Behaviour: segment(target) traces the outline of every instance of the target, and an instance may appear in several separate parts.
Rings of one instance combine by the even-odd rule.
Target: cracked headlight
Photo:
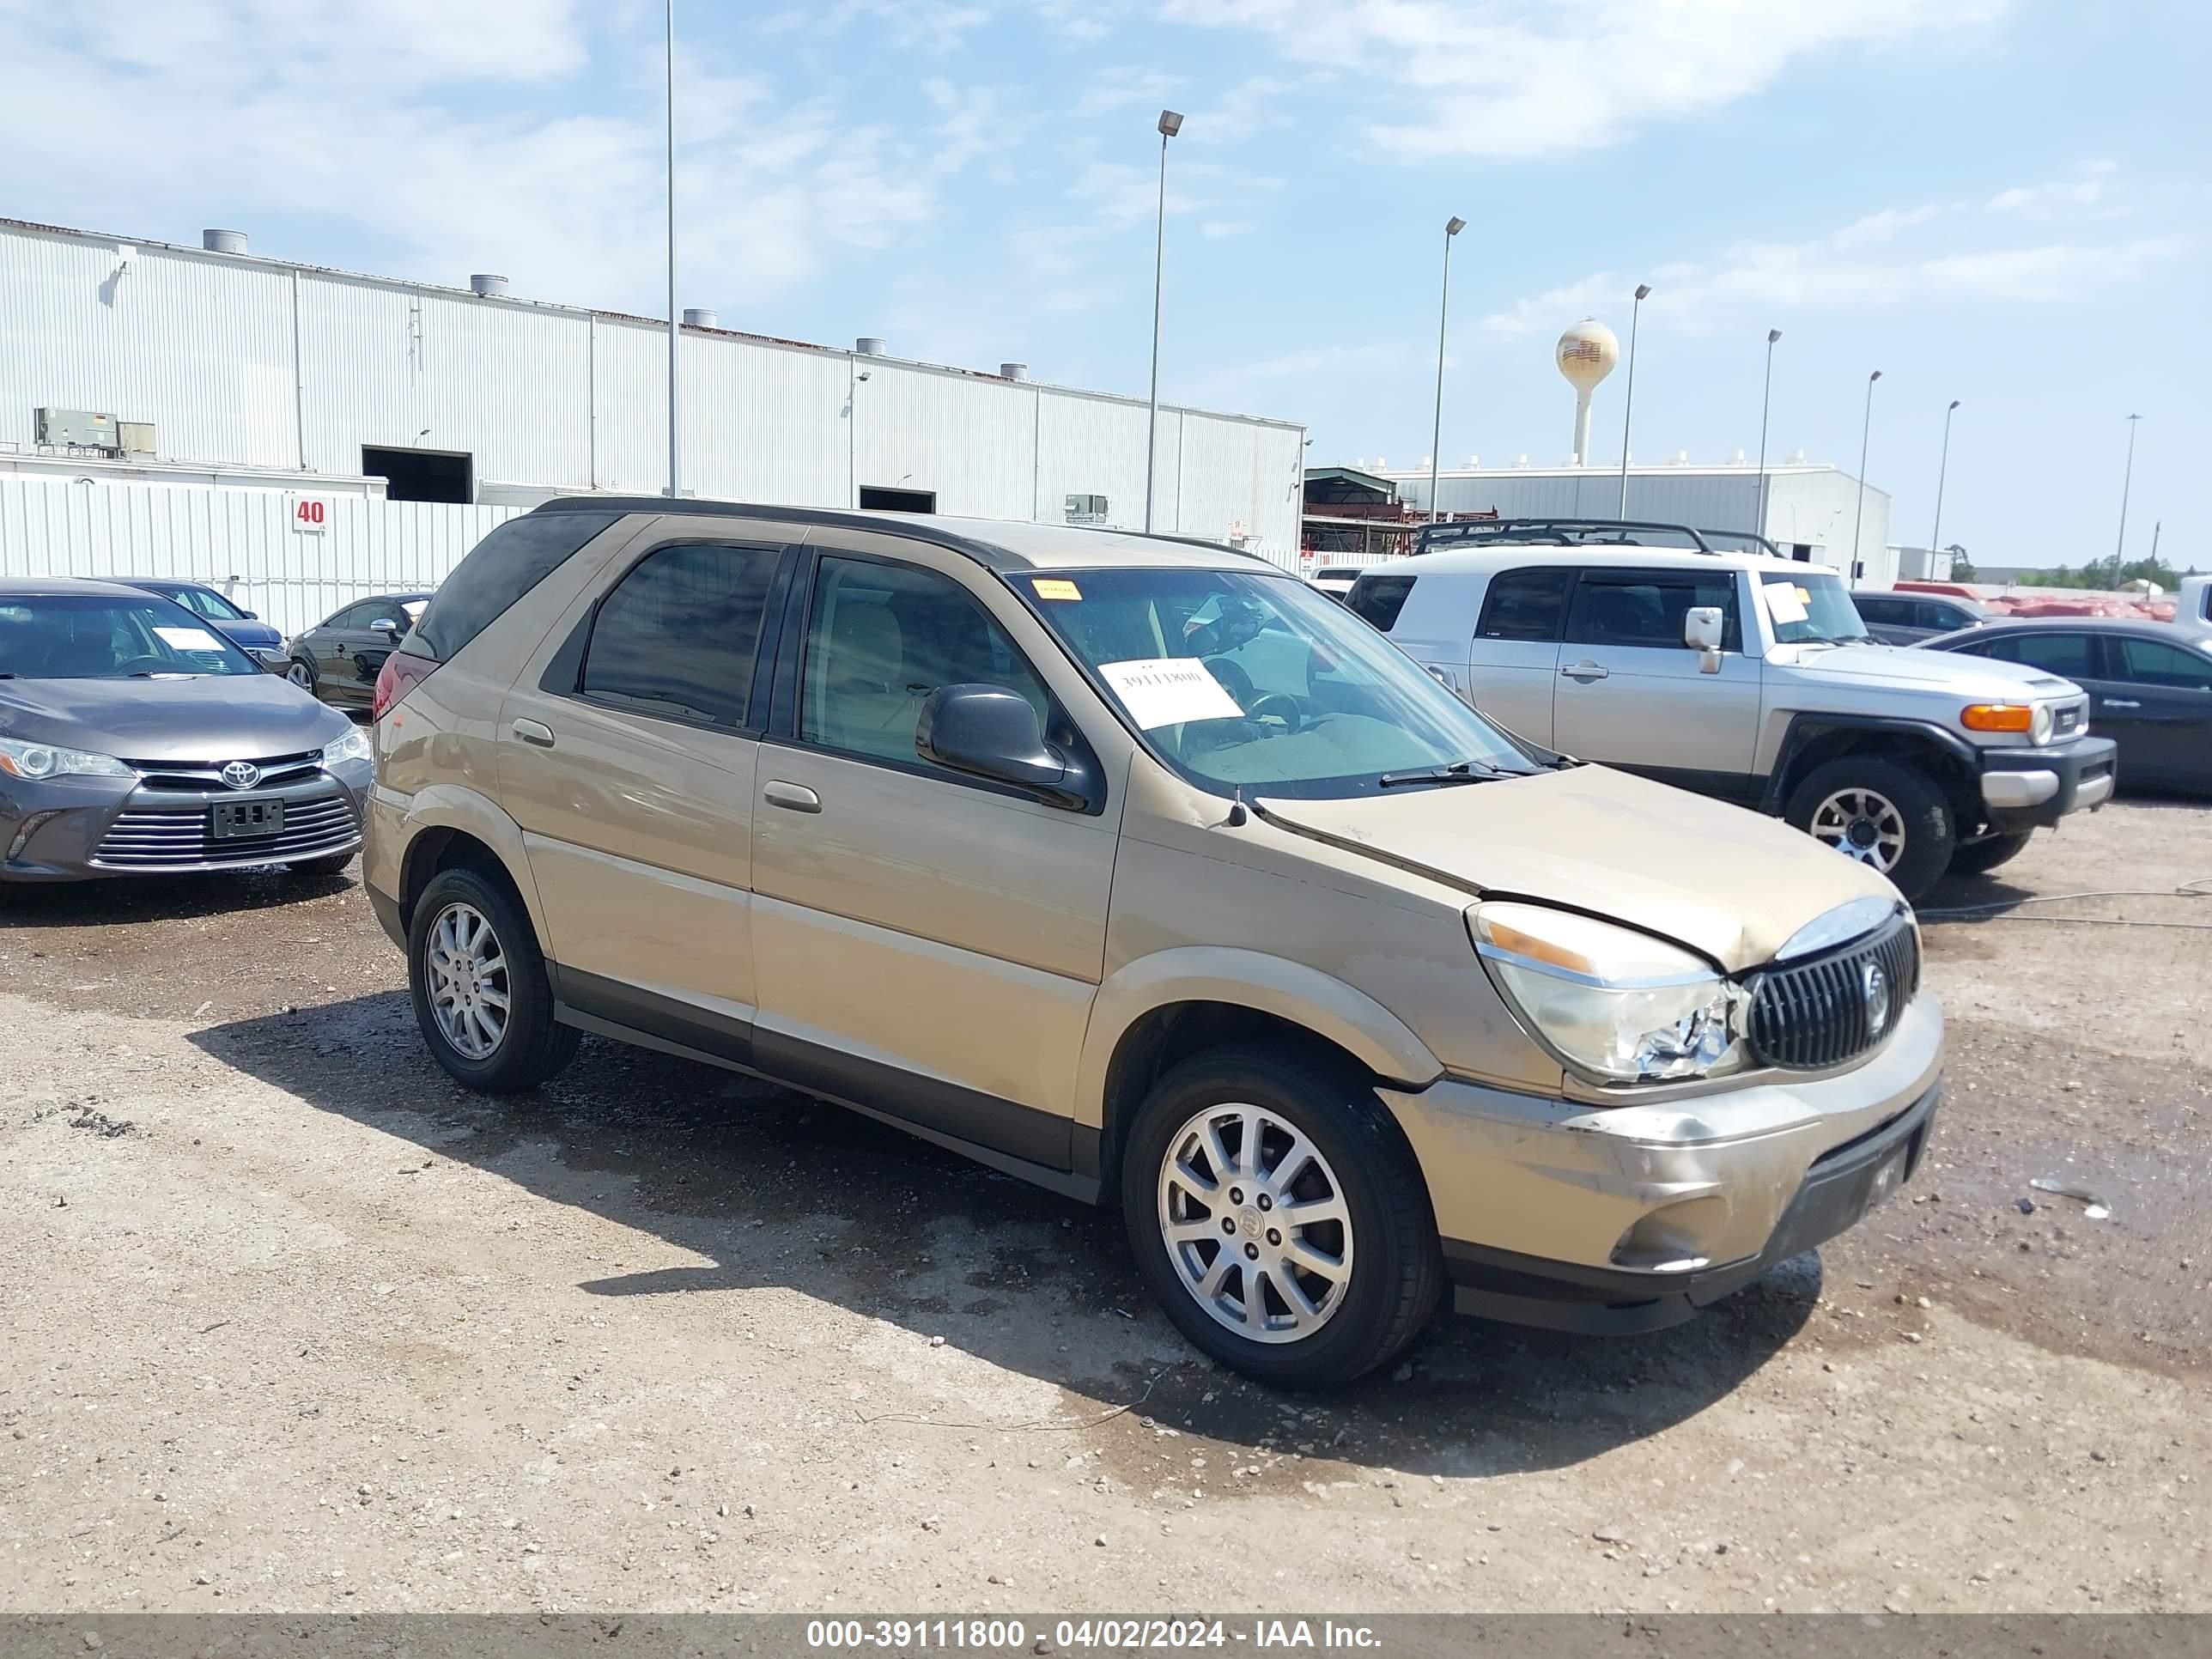
[[[1688,951],[1624,927],[1538,905],[1502,902],[1477,906],[1469,915],[1474,944],[1495,985],[1532,1034],[1571,1068],[1601,1084],[1662,1082],[1723,1075],[1747,1063],[1742,1032],[1747,1000],[1742,990]]]

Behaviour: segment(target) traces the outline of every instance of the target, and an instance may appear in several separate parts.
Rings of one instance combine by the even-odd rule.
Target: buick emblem
[[[1878,1036],[1886,1030],[1890,1014],[1891,994],[1887,975],[1878,963],[1869,961],[1862,968],[1861,986],[1870,1033]]]
[[[231,762],[222,768],[219,775],[222,782],[234,790],[251,790],[261,779],[261,769],[253,763],[241,760]]]

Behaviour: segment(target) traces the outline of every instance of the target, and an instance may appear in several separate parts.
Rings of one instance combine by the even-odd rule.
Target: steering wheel
[[[1249,714],[1257,712],[1247,706],[1255,695],[1255,688],[1248,672],[1232,659],[1218,656],[1202,659],[1205,665],[1242,711]]]
[[[1304,728],[1305,722],[1303,708],[1296,696],[1287,693],[1274,693],[1260,698],[1246,711],[1253,719],[1279,719],[1285,726],[1288,734],[1295,734]]]
[[[143,672],[151,674],[177,672],[177,665],[167,659],[149,654],[131,658],[118,665],[115,672],[118,676],[126,677]]]

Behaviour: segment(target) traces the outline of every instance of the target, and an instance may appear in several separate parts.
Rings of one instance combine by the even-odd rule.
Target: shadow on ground
[[[348,891],[354,884],[349,875],[310,876],[295,873],[288,866],[272,866],[249,870],[149,878],[121,878],[62,883],[11,883],[0,891],[0,927],[72,928],[126,927],[156,920],[193,920],[286,908]]]
[[[704,1295],[765,1286],[788,1288],[963,1347],[991,1363],[1066,1386],[1073,1419],[1139,1400],[1142,1418],[1229,1442],[1417,1473],[1474,1474],[1563,1468],[1657,1432],[1710,1407],[1760,1366],[1804,1323],[1820,1291],[1818,1261],[1807,1255],[1689,1324],[1638,1339],[1577,1339],[1442,1316],[1413,1350],[1411,1371],[1382,1372],[1332,1397],[1298,1400],[1246,1383],[1195,1356],[1149,1302],[1130,1263],[1115,1211],[1089,1209],[1002,1176],[855,1114],[756,1080],[594,1038],[564,1075],[534,1095],[494,1099],[460,1091],[428,1060],[404,993],[391,992],[211,1027],[191,1039],[212,1056],[326,1110],[502,1176],[550,1201],[599,1213],[713,1263],[621,1273],[580,1285],[587,1294],[612,1297]]]

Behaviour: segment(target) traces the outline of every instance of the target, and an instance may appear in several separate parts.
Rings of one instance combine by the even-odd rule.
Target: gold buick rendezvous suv
[[[1080,1200],[1120,1203],[1140,1272],[1180,1330],[1215,1358],[1272,1384],[1326,1387],[1388,1361],[1450,1293],[1459,1311],[1580,1330],[1666,1326],[1850,1225],[1911,1176],[1936,1112],[1942,1043],[1912,914],[1886,879],[1773,820],[1532,746],[1490,725],[1361,621],[1287,574],[1233,550],[1091,529],[643,499],[553,501],[494,531],[445,582],[381,676],[365,878],[381,923],[406,951],[421,1030],[444,1069],[478,1090],[526,1090],[560,1069],[587,1031],[778,1079]]]

